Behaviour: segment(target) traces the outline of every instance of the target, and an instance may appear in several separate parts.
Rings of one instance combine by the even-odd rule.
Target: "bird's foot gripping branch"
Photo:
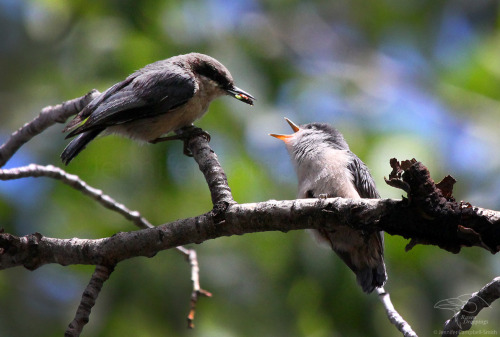
[[[390,162],[392,170],[386,183],[394,187],[399,188],[407,192],[408,199],[404,199],[404,207],[385,216],[389,217],[382,220],[385,224],[383,229],[390,234],[396,233],[411,240],[405,249],[409,250],[417,244],[432,244],[453,253],[458,253],[462,247],[477,246],[486,249],[492,253],[498,252],[500,248],[500,213],[476,207],[467,202],[457,202],[452,195],[455,179],[448,175],[440,182],[436,184],[432,179],[428,170],[422,163],[413,159],[400,162],[393,158]],[[390,223],[394,225],[392,229]]]
[[[180,140],[184,142],[183,151],[184,155],[189,157],[193,157],[193,154],[189,148],[189,143],[192,138],[200,135],[204,137],[209,143],[211,139],[210,134],[202,129],[193,125],[185,127],[175,131],[176,134],[172,136],[165,136],[157,138],[148,143],[154,144],[167,141],[176,140]]]

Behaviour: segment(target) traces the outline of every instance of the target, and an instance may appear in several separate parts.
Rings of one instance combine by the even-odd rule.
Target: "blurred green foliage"
[[[455,196],[479,206],[500,209],[499,103],[500,89],[498,3],[494,1],[314,1],[292,0],[270,1],[246,0],[126,1],[0,0],[0,141],[32,118],[44,107],[80,96],[94,88],[102,91],[146,64],[191,50],[215,56],[231,70],[236,83],[259,99],[253,109],[229,98],[218,99],[198,125],[212,134],[212,145],[226,171],[235,198],[239,203],[295,198],[296,180],[283,145],[267,136],[269,132],[288,132],[284,115],[299,123],[326,121],[341,129],[352,148],[370,167],[383,197],[400,198],[401,192],[385,185],[382,178],[390,173],[389,158],[418,159],[428,166],[436,181],[448,173],[458,179]],[[375,295],[365,296],[356,284],[354,276],[331,251],[319,247],[304,232],[263,233],[213,240],[197,246],[203,287],[215,294],[212,299],[200,299],[193,332],[185,329],[191,289],[189,264],[175,251],[163,252],[151,259],[137,258],[120,264],[104,287],[82,336],[400,336],[389,323]],[[193,159],[183,156],[181,143],[141,145],[119,137],[98,138],[66,169],[158,224],[203,213],[211,209],[210,193]],[[435,247],[418,246],[406,254],[404,238],[386,236],[386,259],[389,275],[387,288],[396,307],[421,336],[435,335],[453,312],[432,308],[437,301],[472,293],[500,273],[497,258],[475,247],[454,256]],[[0,183],[0,226],[18,236],[37,231],[53,237],[97,238],[135,229],[132,224],[59,182],[40,178]],[[82,292],[94,268],[87,266],[64,267],[53,265],[32,272],[19,268],[0,272],[0,336],[61,336],[74,314]],[[63,126],[55,126],[24,146],[6,166],[11,167],[32,163],[60,165],[59,155],[67,142],[60,132]],[[475,336],[488,335],[500,328],[496,306],[480,313],[481,324],[474,325]]]

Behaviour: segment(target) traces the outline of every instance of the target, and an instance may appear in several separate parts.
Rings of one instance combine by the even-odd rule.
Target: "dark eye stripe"
[[[195,69],[197,73],[206,77],[214,81],[219,84],[223,88],[229,88],[233,86],[232,80],[229,79],[227,74],[224,73],[223,70],[217,68],[205,62],[201,62]]]

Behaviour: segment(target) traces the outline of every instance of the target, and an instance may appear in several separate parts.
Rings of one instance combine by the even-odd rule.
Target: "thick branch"
[[[394,158],[390,160],[393,170],[389,176],[390,180],[386,180],[389,185],[401,188],[408,193],[407,209],[397,209],[395,214],[388,214],[391,219],[396,220],[392,226],[382,228],[390,234],[397,234],[412,239],[407,247],[407,251],[417,244],[431,244],[457,254],[462,247],[477,246],[488,250],[492,253],[498,252],[500,248],[500,213],[498,212],[475,207],[465,202],[456,202],[452,195],[453,185],[456,181],[453,177],[447,176],[439,183],[435,184],[425,166],[414,159],[401,162],[401,164]]]
[[[96,240],[47,238],[38,233],[21,237],[17,237],[7,233],[0,234],[0,268],[4,269],[22,265],[29,269],[34,269],[46,263],[58,263],[63,265],[74,264],[115,264],[119,261],[137,256],[153,256],[161,250],[191,243],[200,243],[206,240],[222,236],[269,230],[278,230],[287,231],[291,229],[306,228],[308,224],[299,217],[296,221],[290,222],[292,208],[301,212],[307,208],[311,209],[317,203],[313,200],[302,200],[298,202],[292,201],[272,202],[257,204],[233,205],[227,210],[225,222],[216,224],[211,213],[192,218],[183,219],[153,228],[125,233],[119,233],[111,237]],[[282,210],[276,213],[272,210]]]
[[[213,206],[218,208],[218,205],[227,205],[235,203],[224,171],[221,166],[216,154],[214,152],[210,147],[206,138],[202,135],[198,135],[188,140],[188,147],[197,163],[207,182],[211,195]]]
[[[37,117],[13,133],[9,139],[0,147],[0,167],[4,166],[19,148],[34,137],[42,132],[47,128],[56,123],[64,123],[68,117],[76,114],[100,93],[94,89],[84,96],[67,101],[55,106],[49,106],[43,109]]]
[[[408,222],[415,216],[414,211],[402,201],[387,199],[357,199],[329,198],[331,199],[306,199],[287,201],[272,201],[249,204],[231,204],[224,214],[225,221],[217,221],[212,212],[191,218],[184,219],[152,228],[130,232],[119,233],[111,237],[96,240],[47,238],[38,233],[19,238],[8,233],[0,234],[0,268],[4,269],[22,265],[29,269],[34,269],[46,263],[73,264],[112,265],[122,260],[138,256],[153,256],[159,251],[191,243],[197,243],[223,236],[240,235],[248,233],[268,231],[280,231],[284,232],[297,229],[346,226],[366,231],[375,230],[383,230],[393,235],[402,235],[406,237],[421,237],[422,233],[429,233],[414,226],[407,226]],[[436,235],[428,237],[429,244],[445,234],[449,227],[435,228]],[[452,231],[447,235],[455,235],[458,245],[469,242],[463,240]],[[485,213],[495,214],[496,222],[490,225],[495,228],[499,227],[497,212],[489,211]],[[475,216],[484,217],[484,213]]]

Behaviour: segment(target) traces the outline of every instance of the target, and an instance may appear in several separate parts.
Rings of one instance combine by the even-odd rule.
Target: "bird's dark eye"
[[[196,70],[199,74],[204,76],[212,80],[218,84],[221,88],[226,89],[231,88],[232,84],[228,74],[225,74],[223,70],[218,68],[213,65],[204,62],[199,64],[196,68]]]

